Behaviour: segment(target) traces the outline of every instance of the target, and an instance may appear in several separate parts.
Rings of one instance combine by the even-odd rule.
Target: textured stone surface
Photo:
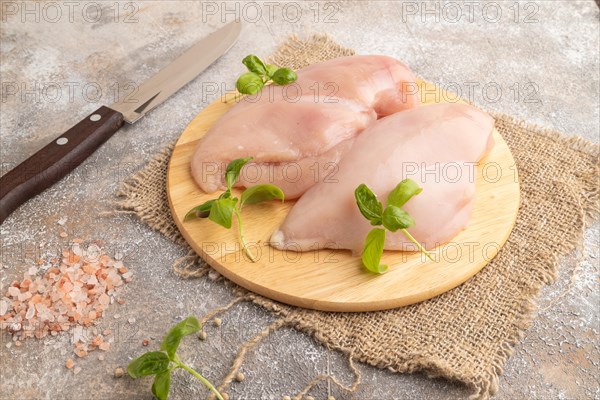
[[[170,270],[171,261],[184,254],[181,248],[127,216],[98,216],[111,208],[112,197],[123,179],[146,163],[154,153],[176,138],[190,119],[219,94],[209,92],[210,82],[230,88],[242,69],[239,61],[249,52],[267,56],[286,35],[328,32],[342,44],[356,49],[358,53],[388,54],[404,60],[420,76],[459,92],[487,109],[508,113],[549,128],[599,141],[599,8],[591,1],[511,2],[438,3],[405,2],[281,3],[261,4],[262,17],[256,21],[256,8],[239,3],[236,13],[247,20],[239,43],[198,78],[134,126],[127,126],[62,182],[20,208],[0,228],[2,236],[2,265],[0,283],[2,291],[41,253],[51,253],[74,237],[105,240],[109,249],[123,252],[136,278],[125,289],[126,305],[111,307],[100,326],[118,328],[119,334],[103,361],[97,361],[98,352],[74,362],[83,369],[76,376],[63,365],[72,348],[66,335],[42,342],[30,340],[20,347],[5,347],[9,337],[2,336],[0,375],[0,398],[150,398],[149,380],[114,379],[112,371],[143,351],[142,340],[151,336],[155,347],[170,323],[190,314],[200,315],[229,301],[231,294],[225,286],[207,279],[182,282]],[[0,120],[0,159],[4,173],[100,105],[113,103],[116,85],[124,89],[127,82],[141,82],[198,39],[233,18],[237,6],[231,2],[118,2],[59,4],[60,16],[41,3],[27,2],[27,15],[22,2],[1,2],[0,51],[2,94]],[[497,398],[593,398],[599,396],[599,232],[597,224],[586,232],[585,255],[566,260],[556,283],[543,290],[535,320],[505,368]],[[233,384],[229,393],[240,399],[276,399],[299,392],[315,375],[328,370],[349,385],[353,377],[343,356],[328,350],[303,334],[285,328],[273,334],[250,352],[242,368],[247,379]],[[183,356],[216,383],[224,377],[239,346],[274,319],[257,307],[243,304],[225,314],[221,328],[207,327],[208,339],[203,343],[191,338],[182,345]],[[357,393],[349,395],[324,382],[310,392],[316,399],[324,399],[330,393],[338,399],[454,399],[468,396],[465,387],[441,380],[429,380],[420,374],[400,375],[360,365],[364,380]],[[173,398],[194,398],[208,393],[182,373],[173,382]],[[58,220],[65,216],[69,238],[60,238]]]

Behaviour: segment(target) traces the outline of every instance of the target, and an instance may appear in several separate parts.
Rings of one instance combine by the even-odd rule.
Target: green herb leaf
[[[381,225],[382,221],[383,206],[378,200],[375,194],[364,184],[360,184],[355,191],[355,198],[359,209],[362,215],[370,221],[372,225]]]
[[[389,194],[387,200],[387,204],[397,207],[401,207],[411,198],[416,195],[422,192],[422,188],[420,188],[416,182],[410,179],[403,179]]]
[[[200,330],[200,325],[198,321],[195,317],[191,316],[180,322],[171,329],[164,338],[160,348],[167,352],[169,359],[173,360],[178,347],[180,343],[182,337],[196,332]]]
[[[185,215],[184,220],[185,221],[191,220],[197,218],[205,218],[209,216],[211,207],[213,202],[216,201],[213,199],[193,208]]]
[[[227,167],[225,175],[226,183],[228,187],[229,191],[230,191],[235,182],[239,176],[241,170],[253,157],[248,157],[246,158],[242,158],[236,159],[230,162]]]
[[[382,220],[383,226],[391,232],[395,232],[400,229],[406,229],[411,227],[415,225],[415,221],[407,212],[403,210],[398,207],[392,205],[388,205],[384,211]]]
[[[381,265],[380,263],[385,241],[385,230],[380,228],[374,228],[369,233],[366,238],[362,256],[362,260],[363,264],[369,271],[380,274],[386,272],[389,266],[385,265]]]
[[[271,64],[267,64],[269,65],[266,65],[267,76],[270,78],[272,77],[279,68],[278,66]]]
[[[170,387],[170,376],[171,370],[166,371],[156,375],[152,387],[152,392],[155,397],[159,400],[167,400]]]
[[[208,218],[212,221],[228,229],[232,227],[232,219],[234,208],[238,200],[237,198],[226,198],[222,199],[219,199],[212,203],[211,210]]]
[[[255,204],[263,201],[267,201],[275,199],[279,199],[284,201],[284,194],[280,188],[274,185],[268,184],[261,185],[256,185],[251,187],[247,189],[242,193],[239,207],[241,208],[245,204]]]
[[[149,352],[142,355],[130,362],[128,366],[128,374],[133,378],[157,374],[167,371],[169,367],[170,361],[169,356],[165,353],[161,351],[156,351],[152,352]]]
[[[274,83],[281,85],[286,85],[293,82],[297,80],[297,74],[292,70],[288,68],[280,68],[275,71],[271,77]]]
[[[247,55],[241,62],[247,67],[249,71],[255,73],[259,75],[263,75],[267,74],[267,69],[265,65],[262,60],[258,57],[254,55]]]
[[[257,93],[263,89],[264,83],[263,78],[257,74],[253,72],[249,72],[241,75],[238,79],[236,83],[236,87],[239,92],[243,94],[251,95]]]

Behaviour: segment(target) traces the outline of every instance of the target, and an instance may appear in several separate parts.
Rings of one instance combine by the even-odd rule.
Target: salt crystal
[[[67,233],[63,231],[64,232],[62,232],[58,235],[63,238],[69,237],[68,236],[68,234]]]
[[[7,313],[9,304],[8,303],[6,300],[0,300],[0,316],[2,316],[6,314]]]
[[[75,367],[74,372],[75,375],[79,374],[81,371],[82,370],[81,367]]]
[[[136,321],[136,319],[132,317],[133,318],[129,318],[128,320],[129,324],[134,324]]]
[[[28,320],[32,319],[35,314],[35,308],[31,306],[30,306],[27,311],[25,318]]]
[[[33,276],[37,274],[38,270],[35,266],[33,266],[29,268],[28,273],[29,275]]]
[[[11,297],[16,298],[19,296],[20,292],[21,291],[17,288],[13,286],[12,286],[8,288],[8,293]]]
[[[19,302],[23,302],[26,300],[27,300],[32,297],[32,294],[29,292],[21,292],[17,297]]]
[[[110,298],[104,293],[100,295],[99,300],[100,303],[105,305],[109,304],[110,300]]]

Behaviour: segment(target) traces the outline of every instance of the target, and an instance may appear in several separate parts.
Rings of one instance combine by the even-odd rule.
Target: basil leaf
[[[384,211],[382,219],[383,226],[391,232],[395,232],[400,229],[406,229],[411,227],[415,225],[415,221],[407,212],[403,210],[398,207],[392,205],[388,205]]]
[[[376,196],[365,184],[360,184],[355,191],[355,198],[359,209],[362,215],[370,221],[372,225],[380,225],[382,222],[381,217],[382,219],[383,208],[382,204],[378,200]]]
[[[401,207],[411,198],[416,195],[422,192],[422,188],[420,188],[416,182],[411,179],[404,179],[390,192],[387,198],[387,204],[392,205],[397,207]]]
[[[241,75],[238,79],[236,83],[236,87],[239,92],[243,94],[247,94],[251,95],[259,92],[263,88],[264,84],[263,80],[257,73],[249,72]]]
[[[212,221],[228,229],[232,227],[232,217],[235,206],[238,200],[237,198],[226,198],[222,199],[219,199],[212,203],[211,209],[208,218]]]
[[[245,204],[255,204],[260,202],[265,201],[276,199],[284,200],[284,194],[280,188],[274,185],[268,184],[264,184],[262,185],[256,185],[249,188],[244,191],[241,196],[240,204],[240,208]]]
[[[169,356],[161,351],[155,351],[153,352],[149,352],[142,355],[130,362],[128,366],[128,373],[132,378],[136,378],[144,376],[152,375],[164,372],[168,370],[170,362]]]
[[[380,274],[386,272],[389,266],[385,265],[381,265],[380,263],[385,241],[385,230],[380,228],[374,228],[369,233],[366,238],[362,256],[362,260],[363,264],[369,271]]]
[[[167,352],[169,359],[173,359],[179,345],[182,337],[200,331],[200,325],[198,321],[194,316],[190,316],[177,324],[170,330],[164,338],[161,344],[161,349]]]
[[[248,69],[250,71],[259,75],[263,75],[267,74],[267,70],[265,65],[262,60],[258,57],[254,55],[248,55],[241,61]]]
[[[269,65],[266,65],[267,76],[270,78],[272,77],[279,68],[278,66],[271,64],[267,64]]]
[[[159,400],[167,400],[170,387],[170,376],[171,370],[166,371],[156,375],[152,387],[152,392],[155,397]]]
[[[225,177],[228,188],[230,190],[237,179],[244,165],[248,163],[253,157],[248,157],[246,158],[242,158],[236,159],[230,162],[226,168]]]
[[[213,199],[209,200],[202,204],[193,208],[185,215],[184,220],[185,221],[191,220],[197,218],[205,218],[209,216],[210,211],[212,204],[215,200]]]
[[[279,85],[286,85],[293,82],[297,80],[297,74],[292,70],[288,68],[280,68],[270,77],[274,82]]]

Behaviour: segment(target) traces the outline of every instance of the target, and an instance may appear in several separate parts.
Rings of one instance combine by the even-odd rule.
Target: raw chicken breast
[[[403,208],[414,218],[416,225],[408,230],[424,247],[431,248],[448,241],[466,227],[474,207],[475,191],[476,163],[494,147],[492,135],[494,120],[487,114],[467,104],[438,104],[424,106],[383,118],[373,124],[360,135],[342,159],[337,173],[329,178],[337,183],[320,182],[306,192],[293,207],[280,228],[272,234],[271,243],[276,248],[304,251],[317,248],[343,248],[358,253],[362,250],[367,233],[373,228],[359,211],[354,198],[354,191],[362,182],[370,187],[384,205],[388,194],[402,179],[409,178],[417,182],[424,190],[405,204]],[[386,234],[385,250],[414,250],[414,246],[400,231]]]
[[[334,59],[307,67],[297,72],[298,78],[295,83],[285,86],[268,85],[259,95],[247,97],[225,114],[206,134],[198,144],[191,162],[192,175],[200,187],[208,193],[224,188],[223,173],[225,167],[232,160],[244,157],[253,157],[252,162],[246,165],[242,171],[237,185],[246,187],[261,183],[271,183],[281,187],[287,199],[297,198],[316,183],[322,180],[350,146],[355,137],[377,118],[415,107],[419,102],[413,75],[408,68],[395,59],[384,56],[351,56]]]

